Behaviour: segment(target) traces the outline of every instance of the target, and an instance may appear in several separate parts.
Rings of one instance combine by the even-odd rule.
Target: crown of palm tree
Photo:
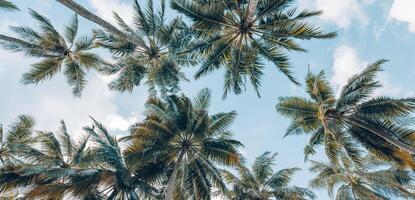
[[[288,9],[293,0],[270,0],[234,1],[230,0],[212,1],[173,0],[171,4],[172,8],[189,17],[193,22],[192,30],[201,41],[191,46],[188,51],[200,50],[206,58],[197,72],[194,78],[199,78],[223,66],[226,72],[225,74],[224,97],[232,90],[236,95],[241,93],[247,79],[252,85],[259,95],[259,89],[264,66],[264,60],[270,61],[284,74],[292,81],[297,83],[290,70],[290,66],[285,52],[286,50],[301,51],[306,51],[295,42],[295,39],[331,38],[337,35],[334,33],[323,33],[319,28],[304,21],[304,19],[318,15],[322,12],[304,10],[300,12],[296,12],[296,8]]]
[[[235,175],[231,172],[223,169],[222,172],[224,179],[232,188],[228,193],[229,198],[233,200],[267,200],[275,198],[275,199],[280,200],[284,199],[297,200],[314,199],[315,195],[310,190],[303,188],[289,185],[293,175],[300,169],[298,168],[289,168],[280,170],[274,172],[273,167],[275,164],[275,159],[276,153],[272,154],[269,151],[256,158],[251,168],[246,167],[243,163],[236,168],[238,175]]]
[[[146,83],[149,87],[151,94],[156,94],[156,85],[164,95],[169,92],[176,92],[179,88],[180,80],[186,79],[180,68],[183,66],[196,64],[195,55],[190,53],[184,54],[176,54],[191,42],[191,38],[185,23],[178,17],[174,18],[170,23],[166,23],[165,14],[165,2],[161,0],[161,10],[156,10],[153,6],[153,0],[148,0],[146,6],[143,10],[137,0],[135,0],[133,6],[135,13],[133,23],[134,27],[130,27],[117,14],[113,14],[125,36],[129,38],[134,38],[134,41],[130,41],[119,35],[109,32],[107,33],[101,30],[95,32],[101,46],[108,49],[116,56],[117,62],[114,66],[104,68],[104,72],[111,74],[119,73],[118,77],[110,84],[110,88],[119,91],[132,91],[134,87],[140,85],[143,79],[147,79]]]
[[[104,198],[113,199],[125,199],[138,200],[139,198],[138,194],[144,197],[149,197],[157,195],[157,190],[150,185],[152,183],[158,180],[165,167],[162,162],[158,162],[156,159],[148,160],[136,160],[136,163],[126,162],[120,146],[116,138],[110,135],[105,127],[93,119],[94,123],[92,127],[83,128],[93,136],[94,141],[98,146],[95,150],[95,154],[97,161],[101,163],[102,167],[96,169],[96,174],[85,175],[91,179],[95,189],[98,185],[103,188],[100,193]],[[83,181],[83,177],[79,177],[78,181],[86,186],[76,186],[80,191],[87,192],[92,188],[87,186],[88,184]],[[98,178],[98,180],[93,180]]]
[[[22,162],[18,157],[14,154],[18,145],[30,145],[36,142],[36,138],[33,137],[33,131],[34,121],[30,116],[20,115],[14,123],[10,127],[5,136],[4,130],[2,125],[0,123],[0,159],[2,166],[13,165]]]
[[[91,151],[87,149],[87,145],[88,137],[78,144],[74,144],[66,129],[65,123],[61,120],[61,127],[59,133],[55,134],[48,132],[43,132],[39,131],[35,137],[35,142],[20,142],[13,144],[13,155],[19,158],[20,162],[16,163],[2,175],[0,179],[2,189],[5,190],[12,188],[26,187],[30,185],[25,192],[25,198],[38,198],[61,199],[65,196],[65,192],[70,189],[70,185],[68,181],[77,174],[80,168],[93,166],[95,158]]]
[[[23,75],[23,84],[37,84],[43,81],[51,78],[64,67],[64,75],[66,76],[68,84],[72,87],[74,96],[80,96],[83,89],[86,83],[85,77],[88,70],[97,68],[104,63],[100,56],[89,51],[95,47],[94,42],[94,38],[84,36],[76,40],[78,29],[78,19],[75,14],[68,26],[65,27],[64,37],[54,28],[49,19],[41,15],[34,10],[30,10],[30,15],[40,24],[40,32],[26,26],[12,27],[12,30],[21,38],[15,38],[3,35],[0,35],[1,44],[6,48],[13,52],[23,53],[28,56],[43,58],[40,62],[33,64],[31,70],[27,73]]]
[[[376,75],[381,69],[380,65],[386,61],[384,59],[370,65],[360,73],[350,78],[347,83],[342,89],[338,97],[334,96],[333,92],[326,79],[323,71],[316,75],[309,72],[306,78],[306,91],[311,98],[295,97],[282,97],[276,107],[278,112],[293,120],[287,131],[287,135],[307,133],[311,134],[309,145],[306,146],[305,153],[306,157],[315,152],[315,147],[324,143],[327,155],[333,163],[337,163],[339,152],[344,151],[358,164],[361,153],[360,144],[370,151],[383,159],[395,160],[399,165],[415,168],[414,162],[411,156],[415,151],[412,146],[413,140],[412,141],[414,131],[409,126],[411,122],[410,114],[414,112],[415,108],[415,98],[402,98],[398,99],[389,97],[382,96],[374,97],[372,94],[375,89],[381,87],[381,84],[375,80]]]
[[[410,172],[405,170],[392,168],[380,169],[379,163],[385,164],[377,159],[376,157],[370,156],[363,158],[365,164],[367,164],[364,170],[355,167],[344,153],[342,156],[340,165],[335,165],[332,163],[327,163],[315,161],[311,161],[311,171],[317,174],[315,178],[310,181],[310,187],[314,189],[326,188],[330,197],[334,197],[334,190],[336,190],[335,198],[336,200],[347,199],[353,200],[362,199],[367,199],[380,200],[394,198],[415,199],[415,195],[407,187],[412,184],[413,177]]]
[[[93,120],[94,126],[84,128],[93,139],[93,141],[89,140],[89,136],[81,140],[78,144],[74,144],[66,130],[66,127],[63,121],[58,137],[54,133],[38,132],[37,141],[36,145],[29,145],[22,142],[15,145],[13,154],[21,159],[20,163],[3,168],[4,172],[0,176],[0,187],[1,191],[10,191],[11,189],[24,188],[25,198],[30,198],[62,199],[67,195],[83,199],[121,199],[125,198],[130,199],[138,199],[137,191],[140,195],[146,197],[157,194],[156,189],[149,185],[162,172],[163,166],[153,160],[150,164],[143,160],[142,163],[131,166],[125,163],[121,150],[116,139],[110,135],[105,128],[98,121]],[[92,148],[87,145],[88,141],[95,144]],[[40,148],[33,147],[38,145]]]
[[[231,134],[228,128],[236,116],[236,112],[220,113],[213,115],[208,114],[208,108],[210,100],[210,91],[204,88],[193,101],[184,96],[169,96],[163,100],[156,98],[151,98],[146,104],[146,119],[133,127],[130,139],[132,143],[127,153],[127,157],[133,159],[148,155],[156,156],[165,161],[170,168],[168,172],[168,182],[165,191],[165,199],[180,199],[184,198],[205,199],[209,197],[211,189],[215,187],[223,191],[225,190],[225,185],[222,181],[220,173],[215,164],[231,166],[238,164],[239,158],[237,148],[243,144],[235,140],[231,139]]]
[[[6,0],[0,0],[0,11],[6,11],[19,10],[18,7],[11,2]]]

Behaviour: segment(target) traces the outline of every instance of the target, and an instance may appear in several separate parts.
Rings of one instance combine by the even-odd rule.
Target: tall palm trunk
[[[132,42],[135,43],[134,41],[130,41],[132,40],[126,36],[124,33],[117,28],[101,18],[91,12],[85,8],[78,4],[72,0],[55,0],[58,2],[62,4],[76,13],[80,15],[88,20],[93,22],[101,26],[114,34],[115,34],[124,39]]]
[[[251,22],[254,18],[254,17],[257,7],[259,0],[249,0],[248,9],[246,17],[246,23],[251,23]]]
[[[99,17],[86,9],[72,0],[55,0],[58,2],[62,4],[70,9],[76,13],[93,22],[94,22],[99,25],[120,36],[124,35],[125,36],[122,32],[108,22]]]
[[[385,140],[396,147],[409,153],[415,155],[415,148],[403,142],[398,139],[394,138],[387,134],[385,132],[378,129],[373,128],[365,126],[364,123],[360,122],[359,120],[353,119],[349,117],[344,117],[345,120],[351,124],[367,130],[371,132]]]
[[[177,179],[178,171],[184,156],[184,152],[182,151],[179,156],[177,162],[175,164],[173,172],[168,182],[166,191],[165,200],[172,200],[174,192],[176,179]]]

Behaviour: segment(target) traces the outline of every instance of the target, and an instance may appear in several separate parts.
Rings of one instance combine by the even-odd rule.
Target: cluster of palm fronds
[[[37,29],[26,26],[11,27],[16,36],[12,37],[0,34],[0,44],[8,50],[41,59],[23,76],[23,84],[38,84],[62,71],[75,96],[79,97],[87,82],[87,72],[91,70],[116,77],[109,84],[110,89],[121,92],[132,92],[134,88],[144,83],[148,89],[150,96],[145,106],[145,118],[132,126],[126,136],[116,138],[100,123],[93,119],[92,126],[84,128],[84,136],[80,139],[70,135],[63,120],[59,132],[34,131],[34,120],[27,116],[20,116],[5,132],[0,126],[0,194],[7,198],[40,199],[209,199],[215,197],[236,200],[260,200],[277,199],[300,200],[317,198],[310,189],[289,185],[291,178],[300,168],[289,168],[274,172],[275,154],[267,152],[257,158],[250,169],[239,152],[240,142],[232,138],[230,127],[236,116],[236,111],[209,114],[210,90],[204,89],[193,99],[179,94],[181,81],[188,80],[183,71],[184,67],[198,66],[193,78],[197,79],[222,68],[225,73],[223,97],[231,92],[241,95],[249,81],[259,96],[263,69],[267,62],[274,66],[294,83],[299,84],[291,72],[287,51],[305,51],[296,40],[325,39],[336,37],[336,32],[324,32],[306,20],[311,17],[319,15],[321,11],[299,10],[291,5],[294,0],[170,0],[170,7],[180,15],[167,18],[165,0],[156,5],[152,0],[143,3],[133,0],[134,17],[130,25],[115,12],[116,27],[72,0],[55,0],[76,13],[61,33],[52,25],[52,21],[34,10],[29,10],[30,15],[40,24]],[[293,120],[285,135],[310,134],[310,140],[304,151],[306,160],[317,151],[318,146],[323,145],[330,163],[311,161],[311,171],[318,174],[310,183],[311,189],[326,188],[331,196],[337,199],[364,199],[415,198],[412,172],[415,168],[415,139],[412,115],[415,110],[415,98],[395,98],[372,95],[381,85],[375,78],[385,60],[380,60],[351,78],[337,96],[330,86],[323,72],[307,74],[305,85],[309,97],[281,97],[276,111]],[[78,15],[100,26],[88,36],[79,37]],[[0,0],[0,11],[19,10],[11,1]],[[97,52],[100,47],[112,53],[114,63],[106,62]]]
[[[296,169],[288,169],[272,174],[273,156],[264,155],[259,158],[253,168],[252,182],[234,182],[238,179],[229,172],[220,170],[219,166],[236,166],[240,173],[251,173],[242,165],[238,149],[243,144],[233,139],[229,127],[236,116],[235,112],[226,112],[210,115],[208,111],[210,92],[206,89],[201,91],[197,97],[192,100],[184,96],[170,96],[165,99],[151,98],[146,103],[146,115],[144,120],[132,126],[130,135],[120,138],[113,137],[104,126],[93,119],[92,126],[84,128],[85,136],[77,142],[72,139],[62,120],[60,130],[56,133],[33,130],[34,122],[30,117],[21,116],[11,125],[3,139],[3,130],[1,129],[2,142],[0,155],[1,161],[0,190],[3,194],[19,192],[23,199],[61,199],[66,198],[93,199],[210,199],[213,189],[217,189],[223,197],[242,198],[258,188],[255,184],[262,184],[271,188],[261,190],[262,199],[274,196],[281,200],[288,196],[315,197],[311,191],[297,187],[289,187],[289,182]],[[228,190],[225,183],[233,184],[234,189]],[[247,175],[241,174],[242,180]]]
[[[375,78],[385,60],[380,60],[370,65],[360,73],[350,78],[337,97],[334,93],[325,77],[324,71],[317,74],[308,73],[306,79],[306,91],[311,98],[297,97],[282,97],[276,107],[278,112],[293,120],[285,135],[310,134],[309,144],[304,148],[305,160],[316,152],[316,147],[324,145],[325,152],[330,162],[329,164],[313,161],[311,170],[318,173],[318,177],[311,181],[311,186],[316,188],[325,187],[329,190],[330,195],[335,187],[339,187],[336,199],[386,199],[391,196],[396,196],[408,198],[415,198],[413,191],[405,187],[411,184],[413,178],[411,173],[407,169],[415,170],[414,149],[414,137],[415,131],[413,127],[414,122],[411,115],[415,110],[415,98],[394,98],[383,96],[374,96],[373,92],[382,85]],[[384,167],[386,162],[390,170],[372,171]],[[372,158],[369,163],[368,157]]]
[[[194,22],[188,26],[180,16],[174,18],[167,22],[165,1],[162,0],[158,10],[152,0],[148,0],[144,9],[138,0],[133,1],[134,16],[132,25],[126,23],[118,14],[114,13],[118,28],[103,20],[71,0],[56,0],[73,10],[78,14],[102,26],[106,30],[95,30],[92,37],[83,37],[75,41],[78,30],[78,21],[76,15],[61,35],[47,18],[31,10],[32,16],[39,22],[40,32],[28,27],[11,27],[20,38],[0,35],[0,40],[7,49],[43,59],[42,61],[33,65],[31,71],[23,76],[24,84],[35,84],[52,77],[65,65],[64,73],[73,89],[73,93],[79,96],[86,83],[85,76],[88,69],[95,69],[104,74],[117,74],[117,78],[109,84],[110,88],[117,91],[132,91],[134,87],[145,82],[152,95],[159,90],[162,95],[178,92],[181,80],[187,80],[182,71],[182,67],[199,65],[200,69],[195,73],[195,78],[199,78],[220,67],[225,67],[224,95],[231,91],[237,94],[241,94],[248,78],[258,94],[265,61],[270,61],[291,80],[297,83],[290,70],[288,59],[285,50],[304,51],[293,39],[329,38],[334,37],[336,33],[325,33],[303,20],[321,13],[305,10],[300,12],[288,8],[292,0],[268,0],[259,2],[256,9],[248,9],[248,2],[228,0],[222,1],[201,1],[179,0],[171,1],[171,7],[180,13],[187,16]],[[112,64],[105,62],[90,50],[94,48],[106,48],[113,54],[116,62]],[[12,4],[6,1],[3,8],[14,8]]]

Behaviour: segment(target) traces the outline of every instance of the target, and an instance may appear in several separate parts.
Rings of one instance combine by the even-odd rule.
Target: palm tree
[[[98,185],[104,189],[100,191],[100,194],[104,194],[105,199],[125,199],[138,200],[139,198],[138,194],[143,197],[157,197],[157,190],[149,184],[156,182],[160,179],[160,175],[166,167],[162,163],[155,159],[149,160],[135,160],[135,163],[127,163],[122,153],[121,148],[116,138],[110,135],[105,127],[94,119],[93,119],[93,126],[84,128],[84,130],[91,134],[97,146],[95,150],[95,158],[103,167],[96,168],[94,173],[88,174],[82,174],[82,176],[77,177],[73,184],[79,192],[86,193],[92,189],[96,189]],[[89,183],[84,181],[84,177],[92,181]]]
[[[110,67],[104,68],[104,72],[111,74],[119,74],[117,78],[110,84],[110,88],[117,91],[132,91],[134,87],[140,85],[143,79],[147,79],[146,82],[149,87],[151,94],[155,94],[157,85],[162,94],[178,91],[180,80],[187,80],[181,70],[182,66],[197,64],[194,54],[178,54],[176,53],[191,43],[191,37],[184,22],[178,17],[174,18],[170,23],[166,23],[165,12],[165,2],[161,0],[161,10],[156,10],[153,6],[153,0],[147,0],[147,8],[142,9],[138,1],[135,0],[133,7],[135,12],[134,17],[134,27],[131,27],[127,24],[117,14],[113,14],[125,36],[136,39],[139,43],[126,40],[118,35],[111,32],[105,32],[101,30],[96,31],[96,35],[99,40],[100,46],[109,49],[113,54],[117,61],[115,65]]]
[[[309,72],[306,78],[306,91],[310,98],[298,97],[282,97],[276,107],[278,112],[292,120],[291,124],[287,131],[287,135],[300,134],[304,133],[311,134],[309,145],[305,149],[305,153],[306,157],[315,152],[315,147],[324,143],[327,155],[333,163],[338,163],[338,153],[344,150],[352,160],[358,163],[361,152],[360,148],[358,144],[362,145],[371,152],[385,159],[393,160],[403,166],[414,168],[415,164],[411,156],[415,151],[411,137],[414,131],[409,128],[408,123],[412,123],[409,116],[415,109],[415,98],[394,98],[383,96],[373,97],[373,91],[382,86],[379,82],[375,80],[376,75],[381,69],[381,65],[386,60],[381,60],[370,65],[360,73],[350,78],[347,83],[342,89],[338,97],[335,96],[327,81],[323,72],[316,74]]]
[[[32,65],[32,69],[23,75],[23,84],[38,84],[43,81],[51,78],[65,66],[64,73],[67,79],[68,84],[72,87],[74,96],[80,96],[83,89],[87,81],[85,80],[86,72],[91,69],[97,69],[100,65],[104,64],[100,56],[89,51],[95,47],[94,37],[81,37],[76,41],[78,29],[78,19],[76,15],[71,19],[70,24],[65,27],[65,31],[63,36],[54,28],[49,19],[41,15],[34,10],[30,10],[30,14],[40,25],[40,32],[26,26],[12,27],[12,30],[21,38],[16,38],[3,35],[0,35],[0,39],[3,46],[13,52],[23,53],[28,56],[42,58],[43,60]]]
[[[3,172],[0,175],[0,191],[7,191],[18,188],[23,188],[25,192],[25,198],[32,199],[36,198],[47,199],[62,199],[67,195],[71,195],[77,198],[86,199],[138,199],[137,192],[144,197],[153,195],[157,195],[157,191],[149,183],[158,178],[165,166],[155,161],[149,162],[142,161],[130,166],[126,164],[117,141],[114,137],[110,135],[103,125],[93,119],[93,126],[84,128],[89,136],[83,139],[77,144],[72,141],[63,122],[60,131],[58,135],[52,133],[42,132],[38,132],[39,136],[39,142],[36,146],[40,146],[40,149],[32,146],[21,144],[17,147],[16,153],[25,163],[11,167],[2,168]],[[86,145],[92,141],[93,145]],[[89,140],[90,135],[93,139],[93,141]]]
[[[20,158],[21,162],[12,168],[7,169],[3,180],[7,180],[2,187],[6,188],[11,187],[25,186],[25,184],[32,183],[31,187],[26,191],[25,198],[36,198],[61,199],[65,196],[65,191],[69,189],[68,182],[69,178],[65,181],[66,176],[69,176],[76,169],[93,166],[95,158],[91,151],[87,149],[88,138],[83,139],[77,144],[74,143],[67,131],[64,121],[61,121],[61,126],[58,134],[47,132],[37,131],[36,143],[29,143],[20,142],[14,145],[14,155]],[[17,176],[11,178],[12,174]],[[38,176],[44,176],[42,179]]]
[[[36,143],[37,139],[34,135],[33,127],[35,123],[32,117],[24,115],[20,115],[10,126],[7,131],[7,135],[5,132],[2,125],[0,123],[0,170],[0,174],[7,170],[15,168],[15,166],[19,165],[24,162],[15,154],[18,152],[17,145],[32,145]],[[9,189],[5,189],[0,192],[1,196],[7,199],[18,199],[21,195],[20,196],[21,191],[17,190]]]
[[[0,0],[0,11],[8,11],[19,10],[18,7],[11,2],[6,0]]]
[[[336,37],[336,32],[324,33],[317,27],[304,20],[320,14],[320,11],[314,11],[304,10],[297,13],[295,8],[289,8],[292,0],[268,0],[234,1],[230,0],[218,1],[205,1],[173,0],[171,3],[172,8],[190,18],[193,22],[192,29],[199,40],[201,41],[190,47],[187,51],[199,50],[206,58],[195,75],[196,80],[197,79],[223,66],[225,70],[224,98],[231,90],[236,94],[240,94],[248,79],[258,94],[264,67],[264,60],[269,61],[275,65],[279,71],[286,75],[292,82],[297,83],[291,72],[289,63],[285,51],[307,51],[298,45],[294,39],[308,40],[313,38],[324,39]]]
[[[224,179],[232,188],[227,194],[231,200],[268,200],[272,199],[283,200],[293,200],[314,199],[315,197],[314,193],[308,189],[295,186],[289,186],[289,182],[291,181],[293,175],[300,169],[298,168],[290,168],[284,169],[274,172],[273,167],[275,164],[275,159],[276,153],[272,154],[270,152],[266,152],[255,159],[254,163],[250,169],[242,164],[236,167],[238,175],[234,175],[231,171],[223,170],[222,172]]]
[[[37,139],[34,137],[33,132],[34,122],[33,118],[24,115],[20,115],[15,122],[11,125],[6,134],[5,135],[3,127],[0,123],[0,156],[1,166],[6,166],[20,163],[21,161],[15,154],[17,149],[16,149],[18,145],[31,145],[35,143]]]
[[[413,177],[412,177],[411,172],[405,170],[389,168],[390,169],[379,169],[380,165],[371,165],[368,159],[364,157],[366,167],[363,171],[356,168],[350,160],[344,155],[340,165],[335,165],[332,163],[327,163],[315,161],[310,161],[312,165],[310,169],[312,172],[317,173],[316,177],[310,181],[310,186],[315,189],[319,189],[323,188],[327,189],[329,196],[332,198],[336,189],[335,200],[349,199],[347,200],[369,199],[378,200],[399,198],[406,199],[415,199],[415,193],[410,192],[407,187],[412,184]]]
[[[165,161],[168,168],[167,172],[168,178],[164,194],[165,200],[178,199],[210,199],[210,192],[213,187],[218,188],[222,191],[226,191],[220,172],[217,168],[216,164],[228,166],[236,166],[239,162],[239,155],[237,148],[243,144],[235,140],[231,139],[231,133],[228,129],[236,116],[236,112],[227,112],[209,115],[208,110],[210,102],[210,90],[204,89],[192,100],[185,96],[168,96],[162,99],[156,97],[150,98],[146,104],[145,110],[146,119],[132,127],[132,134],[128,138],[131,142],[127,152],[127,158],[131,160],[147,156],[151,156]]]

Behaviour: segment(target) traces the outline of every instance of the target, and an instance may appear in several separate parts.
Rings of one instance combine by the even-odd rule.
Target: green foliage
[[[415,199],[415,194],[410,189],[413,179],[411,172],[397,168],[392,167],[388,164],[379,160],[375,157],[369,155],[363,158],[367,167],[362,170],[357,169],[345,155],[343,155],[341,165],[333,165],[333,163],[326,163],[314,161],[311,161],[311,171],[317,174],[315,178],[310,181],[310,187],[314,189],[327,189],[329,195],[336,200],[348,199],[352,200],[363,199]],[[388,167],[385,169],[379,169],[379,166]]]
[[[24,188],[24,198],[33,199],[41,198],[48,199],[62,199],[68,195],[82,199],[139,199],[138,195],[145,197],[157,196],[157,190],[152,185],[154,177],[163,176],[164,165],[153,160],[151,161],[142,160],[139,164],[129,165],[125,163],[123,154],[116,138],[110,135],[103,125],[93,119],[93,126],[83,128],[87,133],[86,137],[82,138],[78,142],[74,142],[67,130],[65,124],[62,120],[59,132],[55,133],[38,131],[34,133],[32,129],[33,123],[29,117],[22,116],[11,126],[6,140],[3,144],[2,156],[3,160],[2,173],[0,173],[0,191],[4,193],[19,188]]]
[[[181,80],[187,80],[181,70],[182,66],[191,66],[197,64],[196,55],[191,53],[179,54],[178,52],[191,43],[191,37],[186,25],[179,16],[167,23],[165,16],[165,4],[162,0],[160,10],[156,10],[153,6],[153,0],[148,0],[145,9],[137,0],[133,2],[134,14],[133,28],[129,25],[114,12],[114,16],[117,21],[120,28],[128,37],[133,38],[135,42],[128,41],[117,35],[101,30],[96,30],[95,34],[101,47],[108,49],[114,56],[116,60],[115,65],[102,68],[101,71],[107,74],[114,74],[118,73],[117,78],[108,86],[113,90],[122,92],[127,91],[132,92],[133,88],[141,84],[145,81],[149,88],[150,94],[156,94],[157,90],[164,95],[177,92],[179,89],[179,84]]]
[[[268,61],[277,67],[277,69],[289,78],[292,82],[299,84],[293,76],[287,56],[285,51],[306,51],[297,44],[296,39],[307,40],[315,38],[320,39],[334,38],[337,33],[324,33],[317,27],[305,21],[308,18],[319,15],[322,12],[305,10],[299,12],[294,8],[290,8],[292,1],[288,0],[273,0],[259,1],[253,13],[249,13],[248,7],[249,1],[207,1],[173,0],[171,3],[171,7],[180,13],[186,15],[193,23],[191,29],[194,34],[200,41],[189,47],[187,51],[193,51],[198,50],[204,56],[204,60],[195,75],[196,79],[222,67],[225,68],[224,98],[230,92],[237,94],[242,93],[248,79],[259,95],[259,89],[261,85],[261,78],[263,73],[264,61]],[[252,18],[248,17],[253,14]]]
[[[56,0],[80,15],[105,29],[94,30],[92,36],[78,37],[79,21],[75,14],[60,34],[49,19],[33,10],[28,11],[38,24],[37,30],[27,26],[11,27],[17,37],[0,35],[0,44],[10,51],[41,59],[23,76],[23,84],[38,84],[62,71],[75,96],[80,97],[87,82],[86,75],[91,69],[115,77],[109,85],[110,89],[121,92],[132,92],[138,85],[147,84],[150,96],[145,106],[144,119],[130,127],[130,134],[117,139],[105,126],[92,118],[92,125],[83,129],[87,134],[74,140],[63,120],[58,132],[34,131],[34,119],[21,115],[8,127],[0,126],[0,195],[7,198],[17,198],[16,191],[28,199],[166,199],[210,199],[215,195],[234,200],[268,200],[272,199],[291,200],[316,199],[314,193],[309,189],[290,185],[290,181],[299,168],[290,168],[274,171],[276,153],[264,152],[249,169],[237,149],[243,145],[232,137],[231,126],[236,117],[236,111],[209,114],[211,90],[204,89],[193,99],[179,94],[181,81],[187,80],[182,70],[186,66],[200,66],[193,78],[198,79],[220,69],[224,69],[224,98],[230,93],[241,94],[249,81],[259,97],[264,67],[268,61],[295,84],[299,84],[293,75],[287,51],[305,52],[297,40],[326,39],[336,37],[336,32],[325,33],[308,19],[320,15],[321,11],[301,10],[292,7],[293,0],[202,0],[170,0],[171,8],[189,19],[190,25],[179,16],[167,20],[165,0],[161,0],[159,7],[151,0],[145,2],[133,1],[133,24],[127,24],[118,14],[114,13],[118,28],[95,15],[72,0]],[[312,189],[326,188],[331,197],[338,199],[386,199],[393,198],[414,199],[412,175],[406,168],[415,169],[415,140],[412,114],[415,110],[415,98],[397,98],[372,95],[381,85],[375,78],[385,60],[379,60],[349,79],[338,95],[334,93],[323,71],[317,74],[308,71],[305,82],[306,91],[309,97],[281,97],[276,109],[279,113],[292,120],[285,135],[310,134],[310,139],[304,150],[306,160],[315,153],[318,146],[323,145],[330,163],[311,161],[311,170],[318,175],[309,183]],[[109,50],[115,60],[114,64],[106,63],[94,50],[99,47]],[[19,10],[11,1],[0,0],[0,11]],[[218,167],[228,167],[236,170],[236,175],[231,172]]]
[[[275,164],[275,158],[276,154],[272,154],[269,152],[265,152],[264,154],[256,158],[251,168],[247,168],[243,163],[236,167],[237,175],[235,175],[231,172],[223,169],[222,172],[224,179],[230,186],[232,189],[225,194],[230,198],[228,199],[237,200],[253,199],[258,200],[267,200],[271,199],[284,200],[288,199],[297,200],[314,199],[315,197],[314,193],[308,189],[295,186],[290,186],[289,184],[294,174],[301,169],[297,168],[290,168],[284,169],[274,172],[273,167]]]
[[[11,2],[6,0],[0,0],[0,11],[8,11],[19,10],[18,7]]]
[[[360,73],[350,78],[336,98],[323,72],[316,74],[309,72],[306,78],[306,91],[311,98],[295,97],[282,97],[276,108],[279,113],[292,120],[286,135],[300,134],[305,133],[311,135],[309,144],[305,147],[305,156],[314,154],[316,145],[324,144],[326,153],[333,165],[340,161],[339,154],[344,151],[360,168],[364,167],[360,158],[362,146],[382,159],[392,160],[405,167],[414,168],[415,162],[411,156],[414,152],[412,145],[414,132],[409,125],[413,122],[411,115],[415,110],[415,98],[394,98],[382,96],[373,97],[373,91],[382,86],[375,80],[376,74],[381,70],[381,66],[386,60],[381,60],[370,65]]]
[[[94,38],[88,37],[81,37],[77,39],[78,25],[78,19],[76,14],[65,28],[63,36],[56,30],[49,19],[41,15],[34,10],[30,10],[30,15],[38,22],[40,31],[37,31],[29,27],[25,26],[12,27],[12,29],[19,38],[16,38],[0,35],[1,44],[7,49],[13,52],[22,53],[27,56],[41,58],[41,61],[32,65],[30,71],[24,74],[22,82],[25,84],[38,84],[45,80],[50,79],[63,69],[68,83],[72,88],[74,95],[79,97],[86,84],[86,72],[92,69],[96,69],[106,63],[96,54],[91,52],[91,49],[95,48]]]
[[[155,155],[159,158],[163,159],[168,167],[168,183],[165,190],[173,189],[173,193],[174,199],[209,199],[211,188],[219,188],[221,192],[226,190],[225,184],[222,180],[220,173],[216,166],[218,164],[226,166],[236,166],[239,162],[239,155],[237,149],[243,144],[231,138],[231,132],[228,130],[236,115],[235,112],[220,113],[209,116],[208,109],[210,98],[210,91],[204,88],[193,101],[186,96],[169,96],[163,99],[155,98],[150,98],[146,104],[145,116],[145,120],[133,126],[132,130],[132,134],[129,139],[132,143],[129,147],[126,153],[127,161],[134,162],[146,154]],[[166,200],[173,198],[165,196]]]
[[[170,185],[174,192],[174,199],[188,198],[203,199],[210,199],[211,191],[215,188],[223,192],[228,191],[217,166],[239,166],[239,157],[238,148],[243,145],[238,141],[233,139],[229,128],[236,116],[236,112],[228,112],[209,115],[208,110],[210,102],[210,90],[204,89],[192,100],[185,96],[168,96],[163,99],[155,97],[150,98],[146,105],[145,119],[131,127],[131,135],[118,139],[109,133],[105,127],[94,119],[92,126],[84,128],[86,135],[77,142],[73,141],[63,121],[57,133],[38,131],[33,130],[34,122],[30,117],[22,116],[11,126],[3,142],[0,157],[3,163],[0,175],[0,190],[3,194],[17,188],[24,188],[25,198],[63,199],[65,195],[82,199],[157,199],[166,198],[166,191]]]

